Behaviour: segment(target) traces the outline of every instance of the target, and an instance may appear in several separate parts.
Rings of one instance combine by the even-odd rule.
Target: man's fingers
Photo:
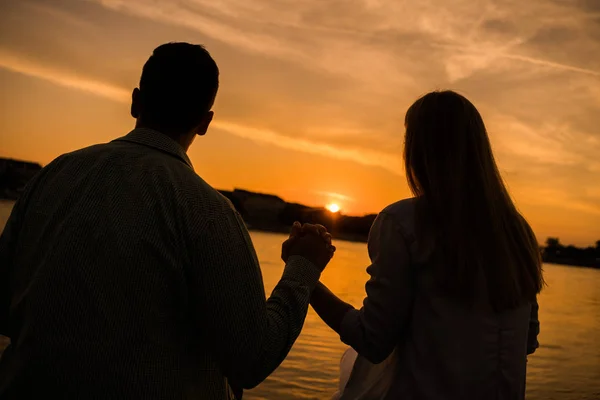
[[[320,235],[321,234],[318,227],[316,225],[305,223],[302,227],[302,233],[309,234]]]
[[[304,233],[310,233],[320,235],[320,236],[328,232],[326,227],[322,225],[318,224],[313,224],[305,223],[302,227],[303,234]]]
[[[292,239],[288,239],[282,243],[282,257],[289,252],[289,250],[291,243]]]
[[[310,224],[306,223],[302,225],[301,230],[302,234],[310,234],[320,236],[329,246],[332,242],[332,236],[327,230],[325,226],[318,224]]]
[[[290,234],[290,238],[300,236],[302,233],[302,226],[297,220],[292,226],[292,228]]]

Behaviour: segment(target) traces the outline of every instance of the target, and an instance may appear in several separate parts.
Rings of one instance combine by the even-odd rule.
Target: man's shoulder
[[[105,148],[106,144],[98,144],[71,151],[60,155],[54,159],[48,164],[42,168],[42,171],[46,172],[55,168],[69,163],[76,160],[83,160],[101,151]]]
[[[185,189],[191,193],[188,194],[192,196],[207,201],[214,202],[220,204],[228,204],[228,199],[224,196],[217,190],[204,180],[201,176],[191,170],[186,172],[186,182]]]
[[[97,156],[101,153],[105,152],[114,151],[112,143],[101,143],[99,144],[95,144],[64,153],[56,158],[48,165],[55,164],[59,162],[66,162],[76,160],[90,159]]]
[[[187,211],[193,213],[205,213],[215,217],[224,213],[234,210],[232,203],[216,189],[214,188],[199,175],[189,168],[188,170],[182,170],[182,180],[178,182],[177,189],[183,201],[187,207]]]
[[[138,169],[140,174],[153,176],[152,181],[162,186],[167,185],[174,193],[178,193],[175,197],[181,206],[187,206],[188,211],[193,213],[204,212],[210,212],[214,213],[232,208],[230,201],[195,172],[191,166],[176,157],[167,157],[159,151],[138,152],[136,148],[120,142],[114,141],[109,143],[97,144],[80,149],[61,155],[46,167],[52,169],[64,165],[81,164],[87,164],[91,167],[101,164],[118,164],[118,170]]]

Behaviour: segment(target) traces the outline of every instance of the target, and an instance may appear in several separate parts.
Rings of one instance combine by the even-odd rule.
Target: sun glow
[[[333,204],[328,204],[326,207],[330,212],[335,213],[339,212],[340,210],[340,206],[336,204],[332,203]]]

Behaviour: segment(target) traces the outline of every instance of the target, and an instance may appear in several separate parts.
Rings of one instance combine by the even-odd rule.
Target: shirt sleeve
[[[4,228],[0,237],[0,335],[9,336],[8,327],[8,322],[10,303],[10,277],[13,266],[13,257],[20,228],[22,202],[18,201],[13,207],[11,214]]]
[[[408,248],[400,227],[391,216],[382,212],[376,219],[370,232],[368,244],[369,254],[372,263],[367,269],[370,278],[366,284],[366,297],[360,310],[351,310],[346,313],[342,322],[340,336],[342,341],[355,349],[357,353],[374,363],[382,362],[390,355],[397,343],[402,331],[406,328],[412,306],[413,290],[412,278]]]
[[[538,337],[540,330],[540,324],[538,316],[539,308],[538,304],[537,300],[532,304],[528,335],[527,346],[527,354],[533,354],[539,346]]]
[[[21,230],[28,202],[32,192],[39,181],[41,176],[50,166],[37,173],[27,184],[24,191],[19,198],[14,204],[9,217],[0,236],[0,335],[2,335],[10,337],[8,323],[11,298],[11,277],[14,266],[14,259],[17,248],[19,234]]]
[[[282,277],[270,296],[266,301],[262,277],[256,254],[244,222],[236,211],[229,207],[226,211],[209,222],[205,231],[198,235],[192,268],[190,272],[192,286],[190,290],[195,292],[196,319],[199,331],[206,335],[205,340],[220,368],[233,386],[248,389],[256,386],[275,370],[285,358],[300,333],[307,313],[310,296],[320,277],[320,271],[308,260],[297,256],[289,258]]]

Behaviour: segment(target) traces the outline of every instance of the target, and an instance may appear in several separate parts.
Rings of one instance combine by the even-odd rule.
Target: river
[[[532,400],[600,400],[600,270],[554,265],[544,265],[544,271],[548,286],[539,297],[541,329],[539,339],[541,346],[536,353],[529,358],[527,384],[527,399]],[[310,310],[302,333],[284,363],[265,382],[245,394],[245,399],[329,399],[337,388],[338,366],[340,356],[346,348],[335,334]],[[338,249],[334,258],[322,276],[323,282],[346,301],[360,307],[364,294],[364,287],[367,277],[365,269],[369,262],[365,243],[336,242]],[[267,294],[273,289],[282,273],[282,263],[279,259],[281,242],[285,239],[284,235],[253,232],[252,237],[260,260]],[[2,228],[10,210],[10,204],[0,202],[0,226]]]

